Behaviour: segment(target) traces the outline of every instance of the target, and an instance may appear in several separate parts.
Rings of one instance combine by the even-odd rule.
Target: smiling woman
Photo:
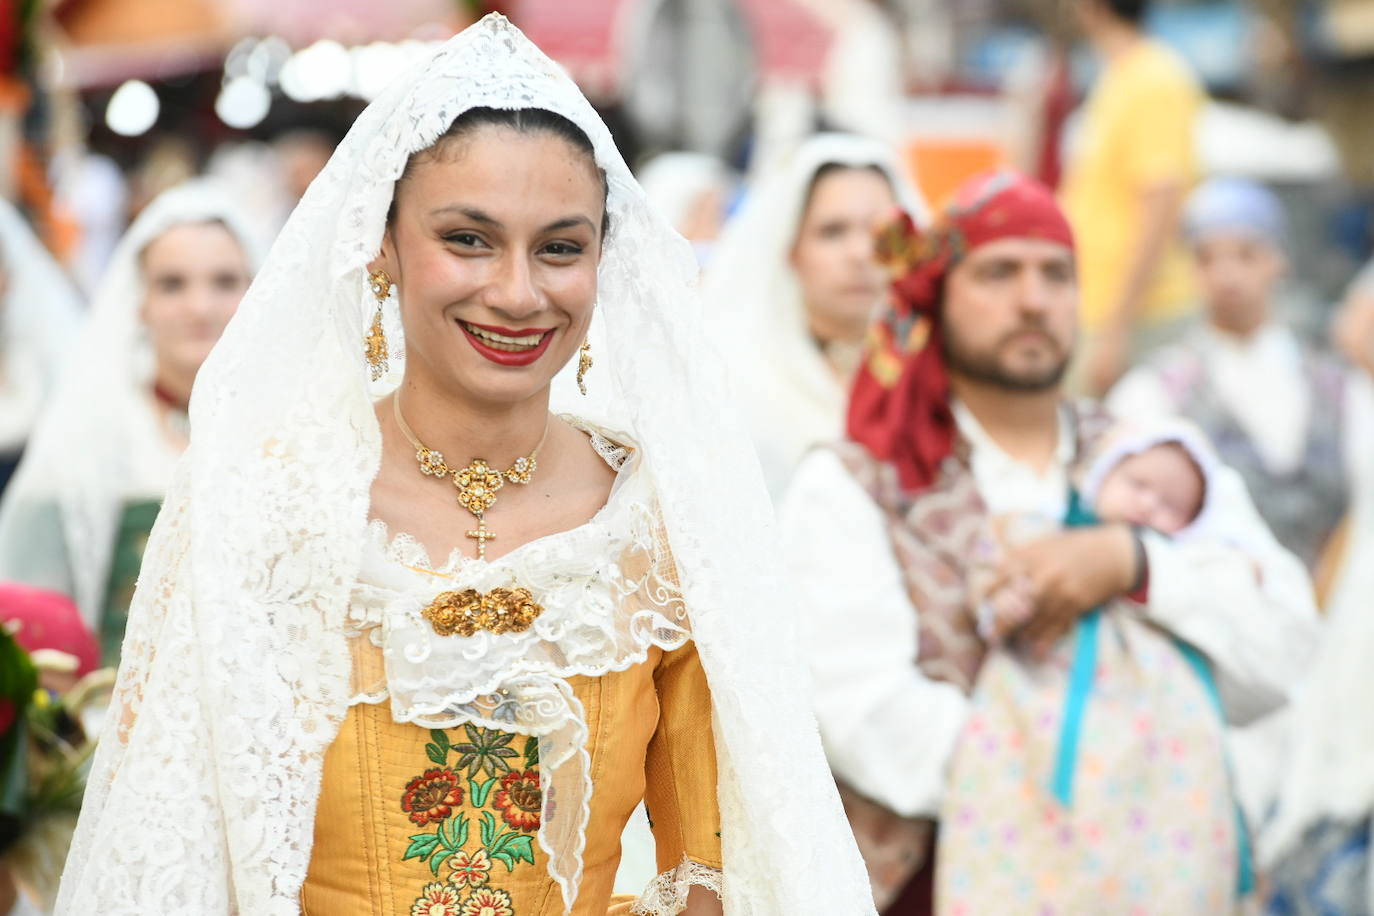
[[[867,883],[815,736],[777,562],[764,550],[768,505],[743,432],[724,395],[719,364],[701,336],[692,251],[650,207],[600,121],[567,76],[497,15],[457,37],[367,109],[304,198],[196,386],[196,441],[150,545],[109,727],[63,887],[59,913],[115,902],[136,912],[550,916],[561,913],[721,914],[873,913]],[[636,902],[611,897],[620,837],[629,814],[643,798],[651,812],[660,871]],[[205,818],[187,818],[184,799],[197,798]]]

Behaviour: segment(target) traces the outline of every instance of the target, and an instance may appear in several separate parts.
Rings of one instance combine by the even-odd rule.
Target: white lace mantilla
[[[571,889],[579,887],[592,788],[584,711],[566,680],[573,675],[600,676],[645,662],[652,647],[673,650],[691,638],[687,615],[661,535],[661,525],[652,492],[632,451],[591,430],[593,445],[619,473],[607,504],[586,524],[531,541],[492,561],[472,559],[455,549],[444,563],[435,566],[422,545],[405,533],[390,534],[384,521],[372,520],[347,625],[350,637],[367,638],[385,660],[380,676],[375,665],[355,664],[353,703],[389,701],[396,721],[445,730],[469,723],[537,737],[544,802],[539,837],[554,877]],[[500,587],[526,587],[544,610],[527,631],[498,634],[482,630],[469,637],[439,635],[421,613],[440,592],[473,589],[481,593]]]

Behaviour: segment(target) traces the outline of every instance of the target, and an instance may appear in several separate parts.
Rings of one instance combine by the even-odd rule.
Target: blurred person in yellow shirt
[[[1079,243],[1083,341],[1074,386],[1099,396],[1127,369],[1131,357],[1168,338],[1168,331],[1191,309],[1194,300],[1187,258],[1178,234],[1182,204],[1199,172],[1194,140],[1195,124],[1206,96],[1180,56],[1145,35],[1142,26],[1149,0],[1076,0],[1075,11],[1084,34],[1103,59],[1105,67],[1088,97],[1061,193]]]

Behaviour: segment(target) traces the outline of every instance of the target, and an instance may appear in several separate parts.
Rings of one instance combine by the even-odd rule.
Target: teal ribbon
[[[1051,788],[1054,795],[1064,807],[1071,807],[1083,721],[1096,670],[1101,607],[1082,615],[1075,627],[1075,642]],[[1083,527],[1098,524],[1095,515],[1084,506],[1077,491],[1071,489],[1068,508],[1064,523],[1066,528]]]
[[[1238,802],[1234,807],[1238,841],[1239,867],[1237,882],[1237,897],[1243,897],[1256,890],[1256,879],[1254,869],[1252,840],[1248,826]],[[1202,682],[1217,713],[1224,723],[1225,717],[1223,704],[1211,664],[1195,647],[1176,639],[1175,643],[1183,656]],[[1227,763],[1229,773],[1229,756]]]
[[[1098,640],[1102,610],[1100,606],[1081,616],[1075,627],[1074,647],[1051,787],[1054,796],[1064,807],[1071,807],[1084,717],[1097,666]],[[1243,897],[1253,892],[1256,886],[1250,832],[1238,803],[1234,805],[1239,857],[1236,896]],[[1175,645],[1202,682],[1217,713],[1224,723],[1224,709],[1211,665],[1196,648],[1176,639]],[[1097,518],[1082,502],[1077,490],[1072,490],[1064,523],[1065,528],[1083,527],[1098,524]]]

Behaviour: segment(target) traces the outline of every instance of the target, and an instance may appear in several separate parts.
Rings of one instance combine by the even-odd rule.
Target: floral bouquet
[[[44,909],[51,909],[83,796],[89,760],[94,747],[83,724],[82,713],[107,699],[114,675],[111,669],[91,670],[93,655],[86,651],[85,639],[93,640],[82,627],[82,645],[76,653],[46,644],[64,608],[54,614],[30,618],[9,613],[14,607],[2,599],[11,596],[7,585],[0,591],[0,711],[0,888],[13,882]]]

